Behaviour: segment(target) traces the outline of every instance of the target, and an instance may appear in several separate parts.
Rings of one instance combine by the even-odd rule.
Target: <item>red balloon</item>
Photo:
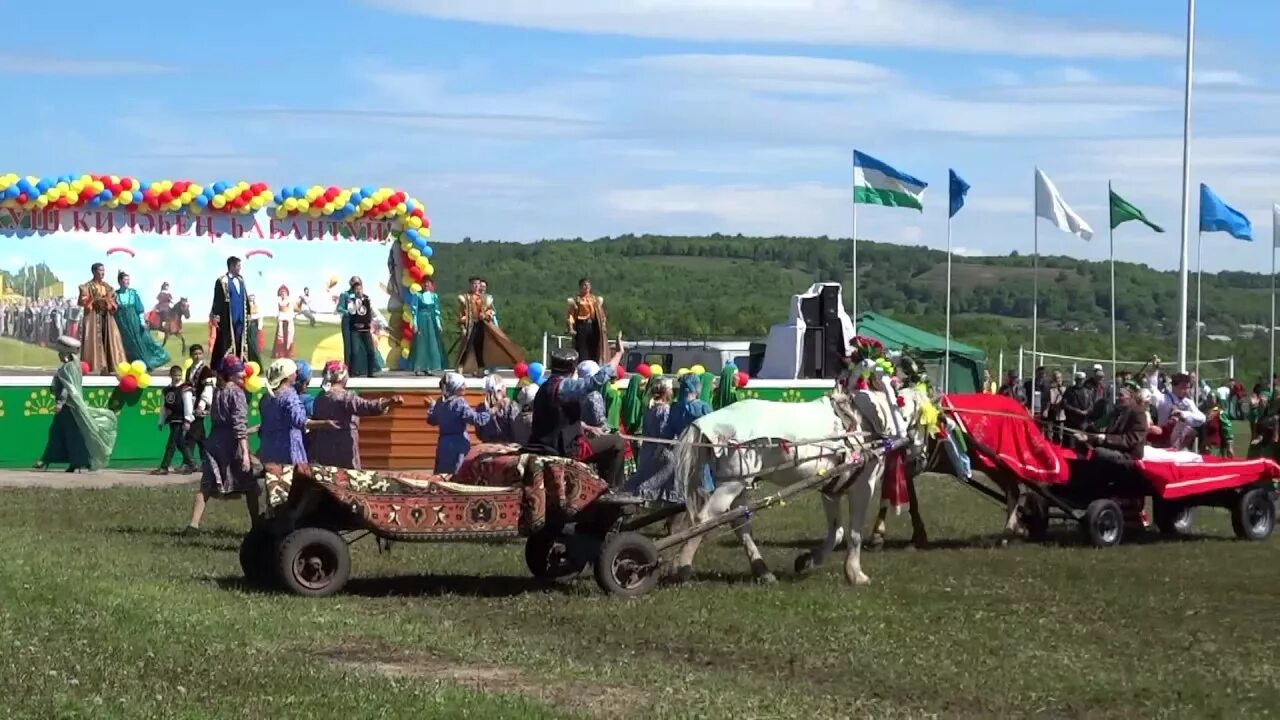
[[[69,204],[68,200],[64,197],[60,197],[54,203],[57,208],[62,209],[68,208]]]
[[[133,181],[130,177],[125,177],[120,179],[120,187],[124,190],[128,190],[132,189],[133,185]]]
[[[515,375],[517,379],[523,379],[528,373],[528,364],[524,362],[520,362],[515,365],[513,369]]]
[[[119,379],[118,389],[122,392],[127,394],[135,392],[139,389],[136,376],[127,375]]]
[[[27,203],[29,199],[26,193],[21,193],[16,197],[18,204],[23,204]]]
[[[83,361],[79,364],[83,375],[87,375],[90,371],[90,366],[87,361]]]
[[[624,367],[617,365],[616,370],[617,380],[623,380],[627,378],[627,373]]]
[[[736,378],[736,382],[737,388],[741,389],[746,387],[749,381],[749,376],[746,372],[738,371]]]
[[[636,368],[636,372],[642,377],[646,379],[650,379],[652,372],[650,365],[646,363],[640,363]]]

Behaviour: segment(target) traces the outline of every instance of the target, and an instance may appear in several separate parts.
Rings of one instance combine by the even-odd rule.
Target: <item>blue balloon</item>
[[[219,194],[224,193],[227,189],[229,183],[222,181],[218,181],[213,184],[213,192]]]
[[[363,197],[371,197],[377,191],[373,188],[369,187],[361,187],[360,191]]]
[[[27,193],[28,195],[32,194],[34,187],[26,178],[23,178],[18,181],[17,186],[19,189],[20,193]]]
[[[543,378],[544,370],[543,364],[539,362],[534,362],[529,364],[527,373],[529,378],[532,382],[540,384]]]
[[[349,202],[349,203],[343,206],[342,211],[345,216],[350,216],[355,214],[356,210],[355,206]]]
[[[193,199],[194,203],[202,208],[209,206],[210,199],[202,194],[197,196]]]
[[[43,179],[38,180],[36,187],[37,193],[42,194],[46,192],[54,184],[47,179],[41,178]]]
[[[283,192],[278,190],[274,193],[273,198],[273,202],[275,205],[279,205],[283,202],[284,196]]]
[[[105,189],[98,194],[98,200],[103,202],[108,201],[113,197],[110,191]]]
[[[419,237],[417,233],[414,229],[410,228],[406,230],[405,229],[404,234],[405,238],[416,245],[419,241]]]
[[[293,186],[292,190],[294,198],[299,199],[305,198],[307,192],[300,186]]]
[[[431,258],[433,254],[433,250],[431,246],[424,243],[420,250],[421,254],[427,258]]]
[[[406,211],[411,213],[416,207],[416,203],[411,199],[407,199],[405,203],[406,207]]]

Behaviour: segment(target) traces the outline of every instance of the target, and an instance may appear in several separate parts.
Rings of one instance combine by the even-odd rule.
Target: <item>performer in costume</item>
[[[140,296],[130,285],[130,276],[121,270],[118,274],[118,288],[115,292],[117,307],[115,318],[127,359],[131,361],[142,360],[149,371],[161,367],[169,362],[169,355],[154,339],[146,329],[143,323],[144,308]]]
[[[97,470],[106,466],[112,454],[117,433],[117,417],[111,409],[89,407],[83,396],[81,364],[75,353],[81,347],[78,340],[64,336],[55,341],[61,364],[50,387],[50,392],[55,399],[56,409],[42,456],[35,466],[39,470],[51,464],[67,463],[66,472],[75,472],[80,469]]]
[[[90,374],[112,374],[117,365],[128,360],[114,316],[117,309],[116,295],[110,286],[103,281],[105,270],[103,263],[94,263],[91,267],[93,279],[79,287],[78,304],[84,311],[84,318],[81,324],[81,344],[83,348],[83,360],[88,363]]]
[[[481,278],[475,277],[470,279],[471,292],[458,296],[459,312],[458,322],[462,346],[457,365],[462,372],[469,371],[478,376],[483,374],[484,368],[502,365],[512,367],[524,361],[523,351],[514,344],[494,323],[495,311],[492,296],[484,292],[486,286]]]
[[[256,362],[264,349],[263,336],[261,328],[261,313],[254,294],[248,294],[248,306],[249,312],[247,334],[251,357]]]
[[[409,308],[415,320],[415,332],[411,349],[410,364],[415,374],[431,375],[444,369],[445,355],[442,337],[441,311],[438,296],[431,281],[424,281],[419,292],[409,294]]]
[[[223,357],[230,355],[240,359],[242,363],[251,360],[257,360],[257,353],[249,341],[249,318],[250,312],[247,289],[240,273],[241,261],[236,257],[229,257],[226,262],[227,273],[215,281],[210,318],[211,337],[209,343],[211,350],[210,367],[221,368]]]
[[[580,363],[588,360],[599,363],[608,354],[606,318],[603,298],[592,294],[591,281],[585,277],[579,280],[579,290],[577,295],[568,299],[568,312],[566,320],[569,333],[574,339],[574,346]]]
[[[283,284],[278,290],[277,307],[277,322],[273,348],[273,358],[291,358],[294,350],[295,330],[294,324],[295,314],[295,306],[289,295],[289,288]]]
[[[346,336],[350,341],[343,344],[346,361],[352,375],[362,375],[372,378],[378,366],[375,359],[377,355],[376,346],[372,331],[373,321],[373,308],[370,298],[363,293],[362,281],[358,278],[352,278],[351,290],[346,294],[344,316],[348,329]]]

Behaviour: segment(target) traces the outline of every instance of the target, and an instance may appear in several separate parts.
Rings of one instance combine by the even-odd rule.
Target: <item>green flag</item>
[[[1109,191],[1110,199],[1110,224],[1112,229],[1127,221],[1136,220],[1146,225],[1156,232],[1163,233],[1164,229],[1146,218],[1140,210],[1113,191]]]

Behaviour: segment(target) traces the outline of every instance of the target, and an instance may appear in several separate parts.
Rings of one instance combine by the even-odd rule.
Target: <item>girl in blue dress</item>
[[[127,358],[131,361],[141,360],[149,371],[166,365],[170,359],[169,355],[155,340],[143,325],[145,309],[139,295],[130,285],[130,276],[121,270],[118,274],[118,288],[115,292],[118,308],[115,314],[115,320],[119,329],[122,343]]]
[[[487,425],[490,421],[490,415],[486,410],[473,408],[468,405],[465,396],[465,378],[456,372],[447,372],[440,382],[442,398],[438,401],[428,399],[427,423],[440,428],[434,470],[438,474],[455,474],[469,451],[471,442],[467,427],[473,425]]]

